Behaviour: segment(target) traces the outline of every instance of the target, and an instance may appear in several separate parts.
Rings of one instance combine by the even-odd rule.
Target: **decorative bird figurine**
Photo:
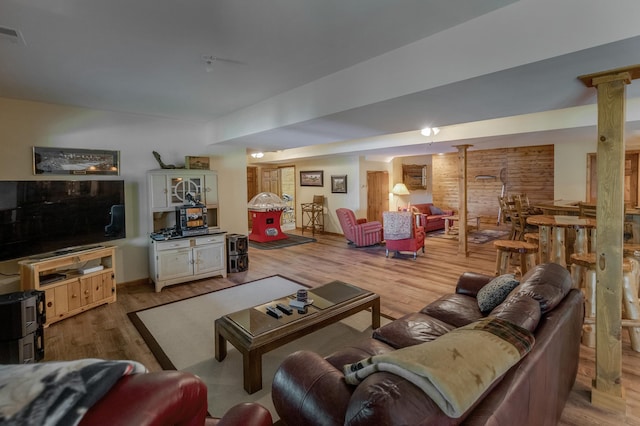
[[[156,160],[162,169],[181,169],[185,167],[178,167],[172,164],[166,164],[162,161],[161,156],[158,152],[154,151],[152,151],[153,154]]]

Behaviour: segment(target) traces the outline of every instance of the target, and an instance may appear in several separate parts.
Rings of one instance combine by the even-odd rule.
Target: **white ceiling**
[[[0,0],[0,26],[19,31],[25,42],[14,43],[0,36],[0,96],[4,97],[166,117],[208,124],[213,128],[212,150],[240,146],[252,150],[279,150],[408,132],[423,126],[427,114],[431,122],[445,126],[596,103],[595,90],[582,87],[577,75],[640,63],[640,31],[633,25],[611,26],[611,22],[602,22],[600,27],[585,25],[575,30],[566,12],[572,10],[576,20],[624,19],[638,9],[636,0],[613,0],[600,7],[598,0],[567,0],[560,7],[551,0],[195,0],[187,2],[69,0]],[[361,90],[338,103],[334,94],[321,88],[346,75],[356,75],[349,87],[362,83]],[[418,66],[402,59],[403,53],[424,47],[442,53]],[[385,146],[378,146],[384,156],[391,147],[399,154],[404,143],[397,138]],[[491,46],[478,40],[490,40],[491,32],[504,41]],[[275,104],[277,117],[262,125],[265,109],[273,115]],[[628,97],[640,96],[639,84],[629,86]],[[288,102],[311,87],[320,88],[308,96]],[[412,85],[412,77],[423,75],[424,84]],[[217,57],[207,68],[202,55]],[[528,10],[539,10],[539,16],[521,16]],[[523,46],[517,37],[534,42]],[[417,143],[407,142],[407,154]],[[385,61],[387,74],[378,75]],[[564,24],[568,31],[553,33]]]

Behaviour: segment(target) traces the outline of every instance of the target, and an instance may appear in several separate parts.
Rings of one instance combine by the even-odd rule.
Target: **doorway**
[[[295,166],[289,166],[274,168],[261,168],[253,166],[247,166],[247,193],[249,202],[256,195],[262,192],[269,192],[274,193],[286,202],[287,207],[283,212],[281,218],[281,230],[296,229],[295,198]],[[252,228],[251,214],[249,212],[249,229]]]
[[[624,188],[624,204],[626,208],[635,208],[638,204],[638,187],[640,152],[628,151],[625,155]],[[587,202],[592,203],[597,203],[597,153],[588,153],[587,174]]]

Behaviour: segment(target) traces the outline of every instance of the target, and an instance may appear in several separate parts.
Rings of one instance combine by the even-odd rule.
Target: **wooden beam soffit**
[[[599,84],[614,80],[622,80],[629,84],[632,80],[640,78],[640,64],[625,67],[579,76],[578,79],[581,80],[586,87],[594,87]]]

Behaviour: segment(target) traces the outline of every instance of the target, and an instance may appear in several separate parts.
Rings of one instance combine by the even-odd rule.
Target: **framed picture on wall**
[[[300,171],[300,186],[306,186],[323,187],[323,171]]]
[[[185,166],[187,169],[191,169],[210,170],[210,158],[206,156],[185,156]]]
[[[98,150],[90,149],[61,148],[39,147],[33,147],[33,171],[34,175],[44,174],[79,175],[119,175],[120,164],[119,151]]]
[[[334,193],[347,193],[347,175],[332,175],[331,178],[331,192]]]

